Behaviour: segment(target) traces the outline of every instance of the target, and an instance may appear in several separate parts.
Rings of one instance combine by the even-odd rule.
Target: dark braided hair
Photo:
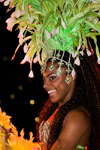
[[[89,111],[91,114],[91,123],[92,127],[91,132],[89,143],[89,148],[90,150],[97,149],[95,150],[100,150],[100,84],[99,77],[96,70],[95,71],[95,67],[92,59],[90,58],[92,57],[85,57],[85,59],[82,63],[81,68],[83,74],[86,87],[87,102],[87,106],[86,107]]]
[[[76,108],[81,105],[82,105],[90,112],[91,116],[91,125],[92,123],[91,133],[89,141],[89,150],[95,150],[93,149],[100,150],[100,140],[99,142],[100,134],[100,90],[100,84],[98,75],[93,62],[92,56],[90,57],[89,57],[86,55],[85,54],[82,60],[81,59],[81,64],[79,67],[77,66],[74,67],[77,73],[77,76],[75,88],[72,96],[70,100],[60,107],[56,114],[50,130],[50,132],[47,146],[47,150],[51,150],[50,149],[57,139],[61,131],[63,123],[64,118],[65,118],[69,111]],[[58,104],[52,103],[49,99],[43,108],[40,114],[40,123],[42,120],[46,121],[52,114],[56,109],[58,106]],[[68,61],[69,56],[67,52],[66,52],[64,60]],[[70,60],[72,60],[71,64],[73,64],[73,59]],[[46,113],[47,112],[49,113]]]

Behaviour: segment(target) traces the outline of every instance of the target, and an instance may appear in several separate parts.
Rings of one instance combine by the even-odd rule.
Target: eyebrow
[[[46,76],[47,77],[48,77],[53,74],[57,74],[55,73],[51,73]],[[42,78],[45,78],[43,75]]]
[[[52,72],[48,74],[47,77],[48,77],[52,74],[57,74]],[[56,66],[54,69],[58,68],[60,66]],[[45,78],[43,75],[42,78]]]

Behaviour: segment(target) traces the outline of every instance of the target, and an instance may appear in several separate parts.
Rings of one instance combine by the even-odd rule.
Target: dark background
[[[35,134],[35,117],[38,117],[38,110],[40,110],[40,104],[45,100],[49,97],[48,96],[46,92],[43,88],[43,84],[42,79],[40,72],[40,68],[38,62],[37,64],[33,64],[34,78],[29,78],[28,75],[30,70],[30,66],[28,62],[24,65],[20,65],[21,60],[23,59],[25,54],[23,52],[23,45],[18,51],[14,60],[11,60],[12,57],[16,48],[19,43],[17,36],[19,32],[19,30],[15,31],[16,27],[14,27],[12,32],[10,32],[6,29],[6,25],[5,21],[10,17],[11,12],[7,13],[6,14],[7,7],[3,7],[3,3],[0,3],[0,106],[7,114],[8,115],[12,116],[11,122],[17,127],[18,131],[20,132],[22,128],[24,128],[25,134],[25,138],[29,138],[29,132],[31,131]],[[30,100],[34,100],[36,104],[32,105],[30,104]],[[14,94],[15,98],[12,99],[9,95]],[[19,86],[23,86],[23,90],[19,90]]]

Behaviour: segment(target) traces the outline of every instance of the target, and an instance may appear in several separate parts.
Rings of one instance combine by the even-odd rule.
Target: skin
[[[66,116],[63,122],[63,126],[59,136],[58,138],[50,150],[79,150],[79,149],[75,147],[79,144],[79,145],[86,146],[89,139],[90,134],[91,130],[91,120],[90,122],[91,117],[89,112],[82,106],[80,106],[75,109],[71,110]],[[54,63],[54,68],[51,72],[49,69],[51,63],[50,61],[47,65],[45,72],[43,74],[43,78],[44,84],[43,86],[47,92],[52,90],[56,90],[56,91],[52,96],[52,94],[50,95],[52,103],[59,103],[59,107],[60,107],[70,99],[73,93],[75,86],[75,80],[77,76],[77,73],[75,73],[75,78],[73,79],[71,74],[69,75],[70,79],[70,81],[68,84],[65,82],[66,74],[66,67],[63,67],[61,68],[62,72],[58,77],[57,73],[58,65],[57,63]],[[43,150],[47,150],[46,145],[45,143],[42,147]],[[52,116],[53,118],[53,115]]]
[[[61,106],[69,100],[70,100],[71,97],[73,93],[75,86],[75,82],[76,76],[75,74],[75,78],[74,81],[72,77],[71,74],[69,75],[70,81],[67,85],[65,81],[66,77],[66,69],[67,69],[66,67],[62,67],[61,70],[62,71],[61,75],[58,76],[56,72],[57,72],[58,67],[59,67],[57,63],[54,63],[54,68],[51,72],[49,69],[49,67],[51,63],[50,61],[47,65],[47,67],[44,73],[43,74],[43,78],[44,84],[43,86],[44,88],[47,92],[51,90],[56,90],[56,91],[52,97],[51,96],[51,101],[54,103],[59,103],[59,107]]]
[[[0,126],[0,129],[4,135],[3,137],[2,135],[3,144],[4,150],[11,150],[9,146],[7,146],[7,140],[9,137],[9,131],[8,131],[4,128]]]
[[[70,111],[66,116],[63,122],[63,126],[59,136],[58,138],[50,150],[80,150],[75,147],[78,145],[78,144],[84,146],[86,145],[89,139],[90,134],[91,130],[91,123],[90,121],[91,117],[89,112],[82,106],[79,107]],[[47,92],[52,90],[56,90],[55,91],[52,95],[51,93],[51,101],[54,103],[59,103],[59,107],[60,107],[70,99],[73,93],[75,86],[75,80],[77,76],[77,73],[75,73],[75,75],[74,80],[71,75],[71,74],[69,75],[70,79],[70,81],[68,84],[65,82],[66,74],[66,67],[61,67],[62,73],[58,76],[56,72],[58,68],[58,64],[56,63],[54,64],[54,68],[51,72],[49,69],[51,62],[49,62],[45,71],[43,74],[43,78],[44,84],[43,86]],[[1,131],[7,136],[3,136],[4,150],[10,150],[10,148],[6,145],[8,136],[8,134],[6,130],[4,128],[0,127]],[[42,150],[47,150],[46,144],[45,143],[43,144],[42,142]],[[55,111],[49,119],[51,122],[54,121],[50,118],[53,118],[55,113]]]

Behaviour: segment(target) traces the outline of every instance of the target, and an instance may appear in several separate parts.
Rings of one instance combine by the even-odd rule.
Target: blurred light
[[[39,122],[39,117],[36,117],[35,120],[37,122]]]
[[[4,61],[7,61],[8,59],[7,55],[6,57],[5,55],[3,58]]]
[[[15,97],[14,93],[13,95],[12,93],[10,96],[11,99],[14,99]]]
[[[34,100],[30,100],[30,104],[33,105],[35,104],[35,101]]]
[[[28,83],[32,83],[33,81],[33,79],[28,79]]]
[[[18,82],[22,81],[22,78],[20,77],[18,77]]]
[[[12,72],[14,71],[10,70],[8,72],[10,75],[14,73]]]
[[[19,90],[23,90],[23,86],[21,84],[18,88]]]

